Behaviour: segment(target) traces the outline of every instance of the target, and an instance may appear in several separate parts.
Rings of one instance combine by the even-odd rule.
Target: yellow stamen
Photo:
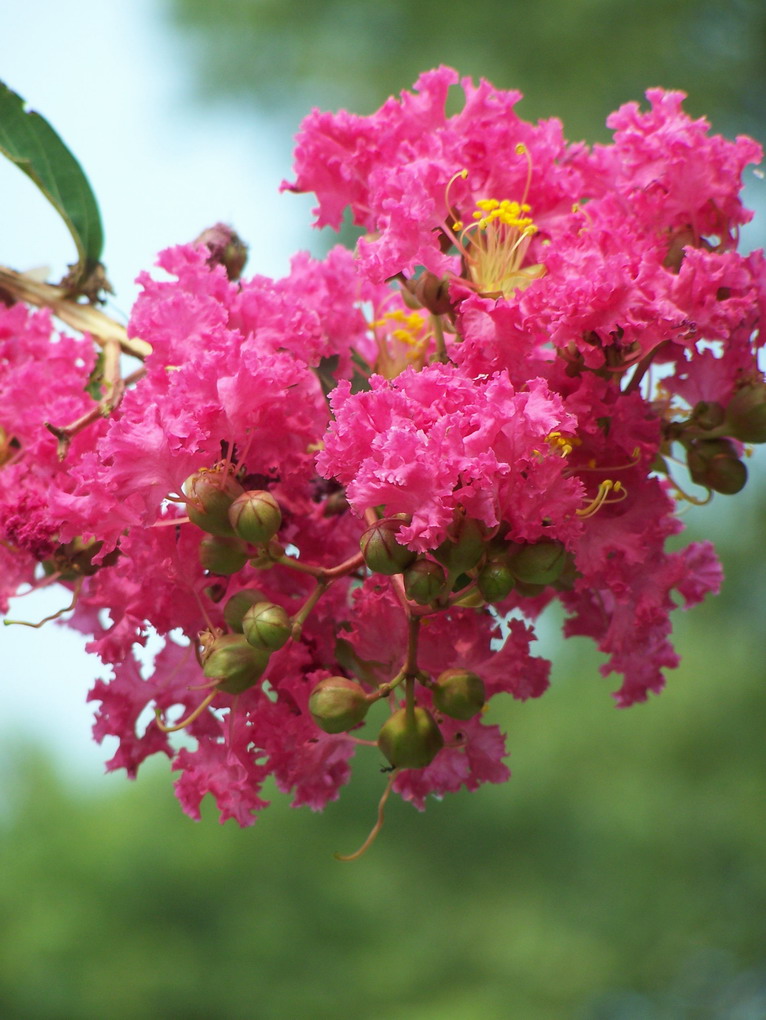
[[[379,356],[375,365],[375,371],[389,379],[395,378],[410,365],[420,368],[424,364],[432,336],[430,324],[423,315],[416,311],[407,312],[401,308],[386,313],[380,318],[371,323],[379,351]]]
[[[577,517],[588,518],[594,515],[604,505],[620,502],[627,497],[627,492],[621,482],[608,479],[599,484],[598,490],[596,495],[587,506],[576,510]]]
[[[546,436],[546,441],[551,448],[561,453],[562,456],[567,457],[572,453],[574,447],[581,445],[581,441],[576,437],[563,437],[559,431],[553,431]]]

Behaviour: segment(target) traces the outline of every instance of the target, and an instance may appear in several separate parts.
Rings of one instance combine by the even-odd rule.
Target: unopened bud
[[[435,707],[446,716],[461,720],[470,719],[480,711],[484,705],[486,698],[484,684],[480,677],[469,671],[455,668],[447,670],[440,674],[431,690]]]
[[[687,462],[692,479],[696,483],[723,494],[735,494],[743,488],[747,480],[747,469],[744,463],[739,459],[732,443],[726,439],[697,440],[687,451]]]
[[[247,561],[248,554],[245,544],[239,539],[233,536],[213,535],[206,535],[202,540],[199,547],[199,558],[203,567],[211,573],[225,576],[233,574],[242,569]]]
[[[249,643],[255,647],[271,652],[281,649],[287,642],[291,635],[291,621],[285,609],[277,604],[267,601],[263,601],[253,605],[245,612],[242,622],[243,633]]]
[[[360,541],[360,548],[366,564],[372,572],[388,575],[394,575],[402,572],[414,562],[417,556],[415,552],[398,543],[396,536],[403,522],[395,518],[386,518],[375,523],[362,534]]]
[[[242,633],[242,621],[247,610],[257,603],[266,601],[266,596],[260,591],[256,589],[243,589],[228,599],[223,612],[224,620],[229,630],[236,633]]]
[[[224,583],[217,582],[208,585],[203,589],[204,595],[214,603],[218,603],[225,597],[227,585]]]
[[[485,525],[477,519],[469,517],[462,511],[458,511],[448,529],[445,541],[433,551],[434,557],[452,572],[457,573],[469,570],[477,564],[484,553],[487,533]]]
[[[242,486],[229,473],[221,471],[202,470],[188,477],[183,485],[183,490],[188,498],[186,510],[190,520],[209,534],[231,536],[234,532],[228,517],[228,509],[236,497],[244,491]]]
[[[407,598],[421,605],[429,605],[446,593],[447,579],[444,568],[437,563],[423,559],[419,559],[403,573],[403,581]]]
[[[330,733],[346,732],[354,727],[364,719],[372,701],[360,686],[352,680],[338,676],[332,676],[320,681],[314,688],[309,699],[309,710],[317,726],[325,732]]]
[[[267,667],[269,657],[267,652],[254,648],[240,635],[232,634],[218,637],[210,647],[204,659],[203,672],[206,677],[216,680],[219,688],[228,693],[235,694],[240,693],[255,684]]]
[[[235,280],[240,277],[248,256],[248,247],[231,227],[221,223],[217,223],[212,227],[205,229],[195,240],[196,244],[206,244],[210,253],[206,262],[211,268],[217,265],[223,265],[230,280]]]
[[[281,526],[282,518],[280,507],[273,495],[266,490],[253,490],[242,493],[231,505],[228,514],[231,525],[238,536],[249,543],[260,545],[268,543],[276,534]]]
[[[506,559],[489,560],[480,570],[477,577],[477,586],[484,600],[489,603],[501,601],[509,595],[515,584],[515,577]]]
[[[509,563],[511,569],[517,580],[530,585],[540,585],[544,586],[555,583],[564,568],[567,559],[565,547],[559,542],[549,539],[542,539],[535,543],[518,547],[512,554]]]
[[[716,402],[700,401],[694,407],[692,411],[692,420],[699,427],[705,430],[711,430],[717,428],[722,425],[726,415],[726,413],[722,405]]]
[[[45,563],[47,573],[50,567],[50,573],[56,572],[60,574],[60,579],[64,581],[72,581],[84,576],[92,576],[102,568],[114,565],[120,554],[117,547],[104,557],[101,563],[93,562],[103,546],[103,542],[99,540],[86,540],[78,536],[70,541],[57,547],[52,554],[51,559]]]
[[[748,384],[737,390],[730,401],[726,410],[726,418],[731,428],[731,435],[735,438],[748,443],[766,443],[766,383],[762,382]]]
[[[444,745],[444,739],[438,726],[430,712],[418,705],[411,710],[403,707],[390,716],[381,729],[378,738],[378,746],[393,767],[400,768],[423,768],[430,764]]]

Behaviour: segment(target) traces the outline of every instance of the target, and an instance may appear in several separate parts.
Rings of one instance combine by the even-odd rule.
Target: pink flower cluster
[[[766,290],[764,253],[737,254],[737,229],[751,217],[740,201],[743,170],[762,156],[751,139],[725,140],[682,112],[682,94],[650,90],[648,113],[629,103],[610,117],[611,145],[569,145],[557,120],[528,124],[515,113],[519,94],[464,80],[442,66],[369,117],[312,112],[298,135],[293,189],[317,194],[316,224],[339,226],[346,206],[366,233],[354,254],[337,247],[321,262],[299,254],[285,280],[232,278],[205,244],[180,246],[160,254],[161,280],[145,273],[127,332],[152,350],[109,416],[90,414],[101,395],[92,343],[51,334],[51,317],[16,305],[0,310],[0,549],[3,604],[21,588],[57,580],[77,595],[70,624],[85,632],[111,675],[95,683],[96,739],[118,738],[109,767],[134,772],[150,753],[173,757],[179,800],[193,818],[210,792],[222,816],[248,826],[262,807],[265,779],[316,811],[337,797],[358,748],[368,767],[388,766],[390,789],[422,809],[427,797],[507,779],[505,738],[491,718],[493,696],[538,697],[547,687],[549,662],[531,653],[534,618],[556,598],[566,610],[565,634],[589,636],[607,657],[601,672],[621,676],[616,703],[625,707],[660,690],[677,657],[669,640],[673,607],[693,605],[720,586],[721,570],[709,542],[667,551],[667,539],[683,528],[675,512],[679,499],[738,493],[746,481],[744,445],[766,441],[766,385],[758,364]],[[64,453],[46,426],[76,422]],[[445,114],[447,92],[458,84],[465,95],[461,112]],[[196,742],[174,749],[176,725]],[[153,661],[141,649],[152,635]]]

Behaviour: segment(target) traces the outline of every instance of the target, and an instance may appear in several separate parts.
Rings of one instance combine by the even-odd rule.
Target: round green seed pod
[[[518,547],[512,554],[509,562],[510,568],[517,580],[532,585],[548,585],[556,582],[566,563],[566,551],[562,543],[549,539],[542,539],[535,543]]]
[[[459,512],[450,526],[446,539],[431,554],[454,574],[470,570],[478,563],[485,551],[487,530],[484,524],[476,519]]]
[[[489,603],[501,601],[508,596],[514,587],[516,579],[506,559],[489,560],[480,570],[477,577],[477,586],[484,600]]]
[[[245,541],[257,545],[265,545],[277,534],[282,522],[282,514],[278,503],[272,494],[265,490],[251,490],[243,493],[235,499],[229,508],[228,515],[230,523],[236,534]]]
[[[266,596],[259,589],[243,589],[227,600],[223,613],[224,620],[229,630],[236,633],[242,633],[242,620],[247,610],[257,603],[267,601]]]
[[[730,427],[730,434],[741,441],[751,443],[766,443],[766,383],[761,382],[744,385],[735,392],[726,409],[726,420]]]
[[[261,601],[247,609],[242,620],[242,631],[247,641],[254,647],[270,652],[279,650],[286,644],[291,635],[292,626],[290,618],[285,609],[277,604],[267,601]]]
[[[706,487],[722,494],[735,494],[743,488],[747,481],[748,473],[745,464],[740,460],[732,443],[726,439],[712,439],[708,440],[698,440],[687,450],[687,463],[692,479],[695,483]]]
[[[700,401],[694,407],[692,411],[692,421],[699,427],[706,430],[711,430],[717,428],[723,424],[726,414],[722,405],[716,402]]]
[[[333,676],[324,679],[315,686],[309,698],[309,710],[316,725],[325,732],[330,733],[346,732],[354,727],[364,719],[372,701],[357,683],[344,677]]]
[[[267,667],[269,656],[266,652],[253,647],[240,635],[233,634],[220,636],[212,645],[204,661],[203,672],[206,677],[216,680],[219,688],[228,693],[235,694],[240,693],[255,684]]]
[[[183,490],[189,500],[185,508],[190,520],[203,530],[213,535],[232,536],[234,532],[228,517],[228,510],[234,499],[244,491],[242,486],[228,473],[218,471],[202,470],[188,477],[183,485]]]
[[[389,576],[401,573],[416,561],[417,554],[397,542],[396,536],[403,522],[395,518],[386,518],[375,523],[362,534],[360,541],[360,548],[366,564],[371,571]]]
[[[407,598],[421,605],[429,605],[446,593],[447,589],[447,577],[444,568],[437,563],[423,559],[419,559],[403,573],[403,581]]]
[[[482,709],[486,700],[484,684],[479,676],[466,670],[454,668],[447,670],[440,674],[431,690],[435,707],[446,716],[461,720],[470,719]]]
[[[244,543],[239,539],[233,536],[213,535],[205,535],[200,544],[199,551],[199,559],[204,568],[214,574],[227,576],[235,573],[244,567],[248,557],[247,550]]]
[[[391,715],[381,728],[378,738],[378,746],[393,767],[400,768],[423,768],[430,764],[444,745],[444,739],[438,726],[430,712],[418,705],[411,712],[406,708],[402,708]]]

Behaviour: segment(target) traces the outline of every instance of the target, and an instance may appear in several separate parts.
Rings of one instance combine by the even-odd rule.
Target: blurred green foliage
[[[562,117],[569,138],[605,139],[604,117],[624,101],[641,99],[646,88],[655,85],[688,91],[690,112],[711,117],[717,128],[763,134],[766,103],[766,5],[760,0],[644,0],[638,4],[619,0],[475,0],[451,3],[433,0],[221,0],[166,0],[172,26],[183,31],[196,72],[199,99],[233,98],[300,117],[312,106],[346,108],[368,114],[389,96],[409,87],[421,71],[444,62],[475,78],[486,77],[500,88],[520,88],[527,97],[520,111],[526,118]]]

